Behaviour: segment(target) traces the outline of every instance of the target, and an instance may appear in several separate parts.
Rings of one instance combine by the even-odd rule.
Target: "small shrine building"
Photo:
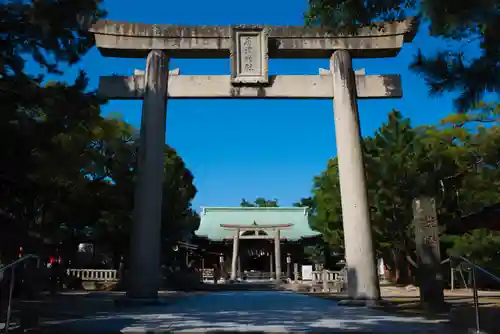
[[[290,277],[292,270],[297,270],[298,266],[310,263],[304,253],[304,247],[315,243],[321,235],[309,227],[308,207],[202,207],[200,214],[201,221],[198,229],[195,233],[195,242],[198,246],[203,268],[221,268],[232,280],[244,278],[250,276],[257,278],[270,278],[281,279],[286,275]]]

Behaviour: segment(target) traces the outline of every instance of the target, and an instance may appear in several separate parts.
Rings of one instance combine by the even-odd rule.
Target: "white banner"
[[[313,265],[302,265],[302,280],[312,280]]]

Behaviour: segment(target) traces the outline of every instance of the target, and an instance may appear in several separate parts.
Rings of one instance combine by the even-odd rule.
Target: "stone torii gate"
[[[153,25],[108,21],[99,21],[91,29],[95,36],[97,46],[103,56],[131,58],[147,58],[145,73],[132,76],[106,76],[100,78],[99,93],[110,99],[143,99],[141,131],[131,250],[131,266],[127,296],[134,298],[156,298],[159,285],[159,271],[163,161],[163,150],[165,142],[166,105],[168,99],[232,98],[333,99],[345,242],[345,253],[348,270],[348,294],[350,298],[375,300],[381,298],[372,243],[371,227],[362,154],[357,99],[382,98],[397,98],[403,96],[399,75],[354,75],[351,58],[395,57],[404,43],[412,41],[415,31],[414,19],[403,21],[381,24],[377,27],[361,27],[355,35],[335,35],[321,28],[261,26],[252,25],[226,26],[197,26]],[[168,73],[169,58],[230,58],[232,75],[179,75],[178,71]],[[320,75],[268,75],[268,60],[270,58],[330,58],[330,71],[320,71]]]

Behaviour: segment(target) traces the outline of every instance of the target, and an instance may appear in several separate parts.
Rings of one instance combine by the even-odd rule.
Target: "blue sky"
[[[277,198],[282,205],[288,205],[310,194],[313,177],[325,169],[328,159],[336,156],[336,147],[332,101],[262,100],[177,100],[168,102],[166,142],[177,150],[195,176],[195,183],[199,191],[193,205],[196,210],[201,206],[227,206],[238,205],[242,197],[252,200],[258,197]],[[307,6],[307,0],[254,0],[250,1],[222,0],[161,1],[155,0],[105,0],[105,6],[109,13],[108,19],[134,22],[197,25],[224,25],[249,23],[277,25],[303,25],[303,14]],[[404,97],[399,100],[366,100],[358,102],[363,135],[371,135],[386,119],[388,112],[394,108],[401,110],[416,125],[436,122],[453,111],[451,95],[430,99],[424,81],[408,70],[408,65],[418,48],[431,53],[444,44],[427,36],[426,30],[418,35],[412,44],[407,44],[397,58],[354,60],[355,68],[365,68],[368,74],[402,74]],[[91,88],[96,88],[99,76],[112,74],[131,75],[134,68],[144,69],[145,59],[129,59],[103,58],[95,48],[78,64],[67,70],[62,80],[72,80],[81,68],[89,74]],[[320,67],[328,68],[328,59],[313,60],[270,60],[270,74],[317,74]],[[181,68],[181,74],[229,74],[229,60],[174,60],[170,63],[172,68]],[[133,126],[140,126],[141,101],[112,101],[103,108],[104,113],[118,113]],[[32,62],[27,69],[32,72],[40,71]]]

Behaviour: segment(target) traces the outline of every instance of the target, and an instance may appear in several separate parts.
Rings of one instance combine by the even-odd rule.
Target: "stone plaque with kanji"
[[[415,229],[415,236],[417,255],[422,263],[431,264],[434,259],[440,260],[439,230],[435,204],[435,200],[432,198],[422,197],[414,200],[413,203],[414,221]]]
[[[231,78],[233,84],[268,84],[268,37],[266,29],[258,26],[237,26],[232,28],[232,39],[230,60],[231,64]]]
[[[435,199],[427,197],[420,197],[413,200],[413,208],[415,235],[416,249],[418,260],[418,272],[421,302],[430,307],[439,308],[444,304],[443,283],[443,278],[441,274],[440,261],[439,227],[437,217]]]

